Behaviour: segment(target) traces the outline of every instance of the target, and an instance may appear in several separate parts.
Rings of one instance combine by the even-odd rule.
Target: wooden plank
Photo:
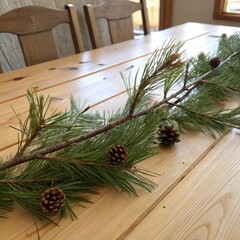
[[[124,239],[159,239],[164,240],[187,239],[216,239],[220,240],[233,239],[240,239],[240,191],[239,187],[240,175],[240,166],[239,162],[240,156],[240,136],[236,133],[230,133],[187,175],[176,188],[172,190],[148,216]]]
[[[147,36],[143,39],[138,39],[138,45],[136,45],[135,40],[122,43],[113,45],[102,49],[98,49],[78,55],[75,55],[70,57],[49,62],[11,72],[0,75],[0,82],[1,86],[0,91],[0,102],[4,102],[15,98],[15,97],[24,96],[27,88],[34,88],[38,91],[64,83],[85,76],[89,74],[93,74],[99,71],[106,70],[111,67],[121,64],[143,56],[149,56],[156,48],[161,46],[167,35],[163,39],[161,35],[156,34],[156,40],[154,37],[154,34]],[[213,45],[217,45],[219,38],[210,38],[204,34],[195,39],[187,41],[185,47],[190,54],[195,54],[200,52],[200,46],[205,51],[212,48]],[[235,28],[226,28],[229,32],[233,32]],[[211,34],[220,34],[218,30],[211,32]],[[11,88],[11,93],[9,93],[9,88]],[[119,54],[115,54],[117,50]],[[178,33],[180,37],[181,32]]]
[[[28,112],[27,101],[25,97],[26,91],[29,88],[39,91],[40,89],[40,94],[49,95],[52,99],[51,110],[62,109],[69,107],[69,99],[70,95],[79,97],[83,103],[87,100],[87,104],[91,105],[95,105],[110,98],[117,96],[125,91],[125,86],[119,72],[121,72],[127,76],[131,71],[131,76],[134,76],[136,72],[140,69],[138,76],[140,77],[141,72],[149,56],[143,57],[130,62],[124,63],[97,73],[77,79],[74,79],[77,70],[72,70],[70,68],[48,71],[48,70],[37,72],[35,76],[18,81],[11,87],[11,91],[9,91],[9,82],[5,82],[1,84],[1,88],[0,105],[1,116],[0,121],[0,132],[6,136],[5,141],[0,141],[0,149],[3,149],[16,143],[17,133],[14,129],[10,128],[9,125],[16,127],[19,125],[11,107],[23,118],[27,117]],[[217,38],[207,38],[203,35],[199,40],[200,43],[195,45],[193,41],[186,46],[188,49],[191,55],[198,54],[201,49],[199,46],[202,46],[205,51],[208,49],[213,49],[216,45]],[[119,101],[116,98],[116,102],[111,105],[105,105],[105,110],[112,110]],[[45,87],[51,82],[52,88]],[[161,96],[161,90],[159,90],[157,95]],[[65,81],[68,77],[72,81]],[[15,142],[11,140],[15,138]],[[12,79],[11,85],[14,81]]]
[[[80,79],[80,81],[75,81],[67,84],[56,86],[55,88],[47,89],[40,93],[46,96],[50,96],[52,100],[52,103],[50,108],[50,112],[56,110],[63,110],[69,106],[69,99],[70,95],[77,97],[83,102],[87,100],[86,104],[93,105],[119,94],[125,89],[124,84],[119,73],[116,72],[109,76],[107,73],[100,72],[97,76],[93,75],[86,78],[87,81],[81,81],[86,79]],[[15,130],[9,127],[9,125],[13,126],[18,127],[18,123],[17,119],[14,115],[12,108],[13,107],[16,112],[20,114],[23,119],[27,117],[28,113],[28,108],[26,96],[18,99],[10,101],[0,104],[1,117],[0,120],[0,130],[2,134],[6,134],[6,138],[1,140],[0,141],[0,149],[2,149],[12,145],[16,143],[16,141],[12,141],[13,139],[17,139],[17,134]],[[109,106],[109,111],[112,106]],[[104,80],[108,79],[109,81]]]
[[[88,75],[81,77],[76,77],[76,72],[80,73],[80,70],[67,66],[63,68],[59,67],[55,70],[45,70],[38,72],[33,76],[20,79],[13,78],[3,82],[0,85],[1,86],[0,91],[1,92],[0,99],[0,103],[8,102],[9,101],[21,97],[25,95],[27,89],[33,89],[36,91],[47,90],[54,93],[57,91],[53,88],[61,89],[62,88],[61,92],[66,90],[63,85],[67,84],[67,86],[73,85],[78,86],[77,89],[82,90],[79,88],[81,86],[83,91],[90,85],[95,81],[96,85],[102,85],[101,87],[106,89],[108,85],[113,85],[114,82],[117,89],[119,82],[123,83],[122,82],[119,72],[122,72],[126,74],[130,71],[135,72],[139,68],[145,65],[148,57],[145,57],[131,61],[131,63],[124,63],[108,69],[102,71],[98,71],[97,69]],[[84,64],[83,68],[87,69],[88,67],[91,68],[91,62],[88,66]],[[72,94],[68,89],[65,93]],[[122,87],[120,91],[122,91]],[[76,92],[76,90],[72,92]],[[91,97],[91,93],[89,97]],[[50,89],[49,84],[51,87]],[[8,90],[11,89],[11,91]]]

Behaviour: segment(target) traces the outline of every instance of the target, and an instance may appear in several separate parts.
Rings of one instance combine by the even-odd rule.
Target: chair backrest
[[[28,66],[52,60],[59,58],[57,48],[52,30],[60,24],[65,23],[69,24],[76,54],[85,50],[84,47],[76,11],[72,4],[67,4],[64,9],[53,9],[40,6],[27,6],[12,10],[0,16],[0,32],[16,34],[18,36],[25,61],[26,65]]]
[[[128,40],[134,38],[132,15],[135,11],[141,10],[142,19],[143,25],[143,30],[145,35],[150,33],[150,29],[147,10],[146,5],[146,0],[140,0],[139,3],[126,0],[107,0],[99,5],[95,5],[87,4],[83,6],[85,14],[89,32],[91,42],[93,48],[97,48],[101,47],[101,43],[99,37],[99,31],[97,27],[97,19],[103,18],[107,20],[111,41],[112,44]]]

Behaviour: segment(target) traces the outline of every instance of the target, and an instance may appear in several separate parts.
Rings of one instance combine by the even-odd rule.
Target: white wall
[[[214,24],[227,25],[236,26],[240,26],[240,22],[233,22],[227,21],[213,20],[213,19],[214,0],[173,0],[172,24],[173,26],[188,22],[196,22]]]

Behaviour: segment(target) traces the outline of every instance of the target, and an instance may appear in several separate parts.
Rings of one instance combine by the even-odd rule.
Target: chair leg
[[[1,63],[0,66],[0,73],[3,73],[3,69]]]
[[[159,10],[159,30],[160,30],[171,27],[172,13],[172,4],[173,6],[172,0],[158,0],[160,1]]]

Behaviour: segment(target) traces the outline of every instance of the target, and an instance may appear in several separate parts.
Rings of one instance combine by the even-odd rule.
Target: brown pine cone
[[[176,128],[175,130],[174,125],[160,125],[157,134],[158,134],[157,141],[158,144],[162,144],[166,146],[174,145],[175,143],[180,142],[180,138],[179,140],[180,135],[178,134]]]
[[[119,145],[114,146],[116,147],[111,148],[111,149],[108,154],[108,164],[113,165],[118,165],[122,164],[125,160],[126,157],[128,153],[128,149],[123,146]]]
[[[221,62],[220,58],[219,57],[215,57],[211,59],[209,63],[209,64],[212,68],[213,69],[217,67],[218,67]]]
[[[44,214],[49,215],[55,215],[61,212],[61,211],[64,206],[65,202],[65,195],[61,189],[55,188],[54,187],[49,189],[42,193],[41,198],[41,209]]]

